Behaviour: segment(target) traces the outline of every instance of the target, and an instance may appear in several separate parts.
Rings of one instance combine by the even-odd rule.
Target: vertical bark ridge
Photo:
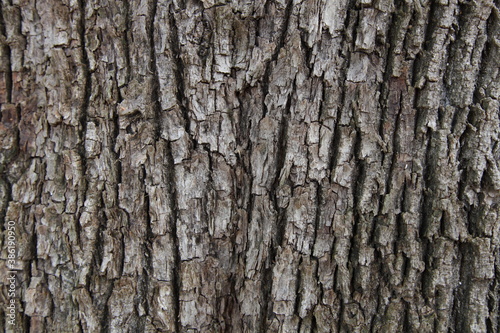
[[[493,302],[491,296],[492,290],[498,289],[498,255],[487,255],[488,248],[498,248],[498,244],[492,231],[489,212],[498,211],[498,203],[491,202],[485,205],[484,198],[489,196],[491,183],[484,181],[486,175],[490,173],[489,168],[497,168],[498,163],[489,164],[488,157],[492,152],[484,148],[488,145],[483,140],[477,137],[476,131],[486,125],[482,119],[491,117],[491,100],[498,105],[497,98],[490,93],[491,78],[498,75],[498,60],[493,60],[492,54],[498,53],[498,46],[490,45],[489,38],[481,39],[479,34],[475,46],[479,43],[481,52],[472,52],[468,49],[470,56],[465,55],[465,59],[477,64],[476,68],[479,79],[469,96],[462,98],[458,95],[453,102],[458,110],[464,107],[463,100],[468,97],[474,104],[470,106],[465,106],[467,111],[462,111],[467,117],[467,126],[462,125],[461,118],[457,122],[457,129],[462,130],[460,138],[460,150],[458,157],[463,174],[458,192],[458,196],[464,204],[469,232],[474,238],[466,241],[463,247],[470,251],[477,251],[479,246],[485,251],[480,253],[486,263],[495,263],[491,270],[469,258],[464,258],[464,271],[460,277],[461,285],[459,289],[462,297],[465,301],[457,304],[454,310],[458,313],[467,313],[456,322],[457,327],[465,327],[466,331],[481,330],[488,330],[495,331],[498,327],[498,302]],[[469,7],[465,15],[469,15],[480,21],[468,25],[464,18],[464,28],[460,30],[460,38],[454,43],[458,45],[468,39],[470,34],[483,29],[487,30],[498,31],[498,13],[495,18],[495,8],[490,12],[486,7]],[[472,297],[477,294],[488,299],[487,304],[478,304],[477,299]],[[491,133],[490,140],[498,142],[498,129],[495,134]],[[483,317],[482,321],[471,321],[469,316]],[[484,191],[487,195],[481,199],[476,195],[480,191]],[[468,152],[472,145],[477,153]],[[456,53],[463,52],[457,46]],[[498,117],[494,121],[498,128]],[[461,66],[461,62],[457,62],[455,66]],[[499,106],[494,106],[495,113]]]
[[[344,46],[340,51],[345,64],[339,68],[340,74],[339,85],[340,91],[338,100],[339,102],[336,108],[335,121],[333,132],[333,137],[331,141],[331,146],[329,150],[330,159],[328,169],[331,171],[332,179],[335,173],[334,170],[336,167],[338,162],[340,145],[342,137],[341,133],[342,133],[341,129],[347,126],[345,119],[345,107],[347,87],[346,85],[348,69],[350,66],[350,56],[354,41],[352,37],[353,33],[350,29],[353,29],[352,18],[353,13],[351,9],[354,4],[351,0],[349,4],[344,24],[344,29],[340,43],[340,45]]]

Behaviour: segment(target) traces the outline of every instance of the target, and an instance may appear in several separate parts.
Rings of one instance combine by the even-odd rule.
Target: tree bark
[[[500,332],[500,123],[499,119],[500,15],[498,0],[337,0],[238,1],[206,0],[2,0],[0,10],[0,215],[2,222],[1,268],[7,277],[7,223],[13,220],[17,242],[16,326],[8,324],[8,281],[3,278],[0,330],[16,332]]]

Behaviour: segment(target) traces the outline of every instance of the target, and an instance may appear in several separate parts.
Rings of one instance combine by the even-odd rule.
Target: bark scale
[[[2,222],[1,270],[7,272],[7,221],[16,222],[18,269],[16,327],[9,326],[5,306],[1,310],[0,330],[35,332],[498,332],[500,328],[500,157],[499,128],[500,6],[498,1],[326,0],[283,1],[153,0],[2,0],[0,10],[0,215]],[[2,304],[8,304],[7,292],[1,292]]]

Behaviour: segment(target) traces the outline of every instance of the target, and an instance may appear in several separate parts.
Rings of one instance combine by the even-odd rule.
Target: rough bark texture
[[[17,332],[500,332],[500,168],[499,117],[500,17],[498,0],[265,0],[227,2],[216,0],[2,0],[0,10],[0,217],[2,221],[2,258],[7,259],[5,221],[16,221],[19,258]],[[11,330],[2,306],[0,330]],[[7,304],[6,292],[1,292],[2,304]]]

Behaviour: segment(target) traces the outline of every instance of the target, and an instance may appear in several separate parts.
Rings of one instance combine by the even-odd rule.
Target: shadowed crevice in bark
[[[6,42],[7,36],[4,17],[3,2],[0,2],[0,34],[4,36],[1,47],[4,57],[2,57],[5,62],[3,66],[5,67],[4,77],[5,81],[6,89],[6,99],[7,103],[12,103],[12,92],[13,88],[12,81],[12,74],[11,53],[11,49],[8,43]],[[0,111],[0,122],[2,115]]]
[[[499,48],[493,36],[497,36],[500,32],[500,5],[497,0],[496,6],[492,10],[487,20],[486,29],[486,41],[482,53],[481,61],[479,63],[479,69],[477,78],[478,82],[476,89],[483,86],[487,86],[492,83],[493,79],[490,75],[487,75],[491,69],[495,68],[500,62],[498,55],[500,53]],[[477,97],[481,96],[480,91],[476,91],[474,95],[475,103],[479,102]]]
[[[304,62],[309,72],[308,72],[310,76],[312,76],[313,70],[313,65],[315,64],[311,64],[312,58],[313,48],[308,46],[307,39],[307,32],[302,29],[301,29],[299,25],[300,37],[301,49],[303,54]],[[324,79],[324,75],[323,73],[323,77]]]
[[[430,218],[429,216],[432,211],[432,202],[433,198],[432,193],[430,188],[432,185],[432,178],[435,171],[434,169],[435,165],[432,159],[432,153],[431,144],[433,140],[433,136],[429,128],[428,132],[421,136],[422,138],[422,142],[425,146],[426,151],[425,154],[425,162],[424,162],[426,166],[425,171],[422,175],[423,183],[424,181],[423,192],[423,198],[421,208],[422,209],[421,214],[422,218],[420,222],[419,233],[419,238],[424,240],[425,244],[428,244],[429,238],[428,232],[430,227],[429,223]],[[428,259],[428,256],[423,257]]]
[[[337,332],[342,332],[343,325],[342,316],[344,314],[345,310],[345,306],[344,302],[340,302],[339,311],[339,319],[336,324],[336,328]]]
[[[391,121],[388,116],[388,100],[391,89],[391,79],[393,76],[393,70],[395,66],[396,58],[397,54],[395,53],[396,47],[395,43],[398,41],[398,33],[400,33],[405,20],[407,20],[408,13],[410,8],[405,1],[396,1],[396,6],[395,10],[391,15],[388,32],[387,34],[390,41],[391,41],[387,50],[383,81],[380,87],[380,94],[379,105],[381,109],[381,114],[378,127],[378,132],[382,140],[387,139],[384,129],[384,123],[387,121]],[[384,162],[385,153],[382,158],[382,165]],[[394,137],[396,132],[394,128]],[[399,104],[402,104],[401,99]]]
[[[110,310],[108,304],[108,302],[112,294],[114,287],[114,281],[112,280],[104,296],[103,297],[104,302],[103,300],[102,308],[100,312],[99,320],[100,326],[100,333],[105,333],[109,332],[110,326],[110,320],[109,315]]]
[[[1,171],[0,182],[0,220],[3,221],[7,221],[6,218],[7,208],[9,203],[12,199],[12,185],[8,180],[7,176],[5,175],[4,170]],[[0,227],[0,231],[4,231],[6,227],[3,223]],[[2,164],[2,170],[4,166]]]
[[[189,111],[187,107],[187,100],[185,94],[185,81],[184,77],[185,73],[183,60],[181,56],[181,47],[179,41],[179,35],[174,6],[172,3],[169,8],[169,22],[170,32],[169,41],[173,56],[175,80],[176,84],[176,93],[177,103],[184,118],[184,127],[186,132],[190,138],[192,143],[194,144],[193,138],[190,131],[191,125],[191,121]]]
[[[271,296],[273,283],[273,268],[275,263],[276,251],[275,246],[279,246],[275,245],[270,247],[267,261],[263,263],[264,266],[262,276],[261,295],[262,303],[260,307],[260,323],[259,332],[267,332],[268,322],[272,315],[272,300]],[[251,203],[253,207],[254,194],[251,195],[252,198]]]
[[[315,208],[314,228],[314,232],[311,247],[311,258],[317,261],[317,257],[314,255],[318,232],[319,224],[320,226],[321,214],[322,214],[321,209],[324,203],[323,194],[323,188],[319,183],[318,181],[314,180],[313,183],[315,184],[316,190],[315,189],[316,195],[316,200],[314,204]],[[316,275],[316,280],[319,281],[319,279],[316,272],[315,277]]]
[[[270,192],[270,196],[275,210],[278,214],[276,229],[274,249],[279,246],[283,247],[284,246],[283,242],[285,233],[286,222],[285,209],[278,207],[277,190],[280,186],[281,181],[286,181],[286,179],[281,180],[281,178],[287,155],[288,132],[289,126],[289,119],[291,115],[291,110],[290,110],[295,91],[295,80],[284,110],[279,127],[279,133],[277,145],[276,173],[275,175],[273,184]],[[275,261],[272,255],[273,259],[270,261]]]
[[[86,156],[85,149],[85,137],[87,129],[88,111],[90,101],[92,82],[89,59],[87,54],[85,37],[86,31],[85,18],[86,4],[86,0],[79,0],[80,19],[79,22],[78,27],[81,49],[81,59],[83,66],[84,80],[82,83],[84,95],[81,103],[80,114],[80,154],[82,158],[82,164],[84,167],[83,174],[85,175]]]
[[[147,321],[152,318],[152,306],[150,296],[152,287],[151,278],[151,274],[153,274],[153,245],[154,235],[152,227],[151,206],[151,199],[147,189],[148,177],[153,177],[148,175],[144,164],[142,175],[144,187],[144,208],[146,222],[145,241],[143,245],[144,251],[144,257],[146,265],[142,271],[143,282],[141,291],[143,299],[143,303],[145,314],[140,318],[142,330],[145,329]],[[159,99],[160,93],[160,84],[156,59],[156,48],[154,36],[154,26],[157,12],[158,0],[152,0],[148,2],[149,7],[149,11],[146,24],[147,24],[146,30],[148,35],[150,51],[149,57],[149,66],[152,74],[151,103],[153,110],[153,123],[154,129],[153,136],[153,141],[157,144],[161,134],[161,104]]]
[[[419,50],[413,62],[412,73],[412,86],[417,88],[417,91],[415,95],[415,103],[414,107],[418,109],[417,106],[419,94],[418,93],[421,89],[423,84],[425,82],[423,70],[427,67],[427,51],[429,51],[432,40],[433,34],[437,27],[437,20],[439,13],[437,1],[432,1],[430,7],[427,13],[415,10],[416,15],[426,15],[424,36],[422,45],[419,45]],[[420,116],[417,112],[417,121]],[[416,125],[420,122],[416,121]]]
[[[324,73],[323,73],[321,77],[316,80],[319,80],[319,85],[321,86],[321,90],[320,92],[321,96],[320,101],[318,112],[317,122],[331,130],[333,130],[334,129],[329,127],[325,125],[324,124],[324,118],[325,104],[326,96],[327,84],[325,80]]]
[[[490,284],[490,289],[488,297],[488,306],[489,316],[486,321],[487,332],[493,332],[498,331],[498,327],[500,327],[500,322],[498,318],[499,309],[499,305],[495,298],[494,295],[498,295],[500,291],[498,287],[498,281],[494,281],[496,282]]]
[[[401,127],[401,120],[403,109],[403,93],[399,91],[399,104],[397,112],[394,126],[391,141],[392,147],[389,153],[383,153],[383,159],[387,156],[391,158],[388,171],[388,175],[386,179],[385,187],[384,192],[387,196],[392,188],[391,184],[394,180],[394,178],[398,169],[398,159],[400,152],[401,144],[399,138]],[[383,199],[380,201],[383,202]]]
[[[146,324],[146,319],[151,318],[150,307],[150,300],[148,296],[151,286],[150,276],[153,272],[152,253],[153,248],[152,243],[154,236],[151,224],[152,222],[150,212],[151,206],[150,197],[147,191],[147,174],[144,165],[142,167],[142,174],[144,189],[144,206],[143,208],[146,222],[145,239],[142,246],[143,250],[145,266],[140,277],[142,283],[139,283],[139,288],[138,297],[139,301],[144,308],[145,314],[139,318],[143,331]]]
[[[329,169],[331,173],[330,182],[331,182],[334,174],[333,173],[334,168],[336,167],[338,163],[341,135],[339,122],[337,116],[337,119],[335,125],[334,132],[329,151],[330,153],[329,165],[328,169]],[[339,116],[341,112],[341,110],[340,109],[338,112]]]
[[[361,247],[365,241],[363,238],[363,224],[367,223],[365,214],[363,214],[363,203],[361,202],[366,180],[368,176],[368,162],[360,157],[361,151],[362,139],[360,131],[356,130],[356,138],[353,151],[353,157],[357,159],[357,168],[354,173],[354,182],[352,192],[352,201],[353,205],[352,209],[353,213],[353,224],[351,237],[350,241],[349,256],[348,255],[350,265],[349,269],[351,276],[351,291],[357,291],[356,271],[360,265],[359,259]]]
[[[298,325],[297,327],[298,331],[300,331],[303,320],[300,316],[299,313],[299,307],[301,300],[300,289],[302,282],[303,276],[302,278],[302,273],[300,269],[303,259],[304,258],[300,257],[299,260],[297,268],[295,283],[295,295],[296,295],[294,307],[294,315],[298,317],[299,319]]]
[[[160,95],[160,84],[157,65],[156,58],[156,48],[154,36],[154,27],[158,4],[157,0],[153,0],[150,4],[150,12],[148,18],[147,29],[150,46],[150,63],[151,71],[153,75],[153,80],[151,100],[152,101],[154,118],[153,120],[155,129],[154,134],[154,140],[156,141],[160,138],[161,132],[161,104],[159,99]]]
[[[123,34],[122,39],[122,43],[124,47],[126,71],[125,86],[131,80],[132,72],[131,58],[130,49],[130,35],[132,31],[131,29],[132,25],[132,21],[130,15],[131,10],[130,9],[130,0],[122,0],[123,5],[125,14],[125,30],[121,33]]]
[[[463,283],[469,279],[469,275],[466,257],[462,255],[459,259],[460,265],[459,274],[459,281],[458,285],[454,291],[454,298],[452,306],[452,310],[453,320],[454,325],[450,325],[458,332],[459,332],[465,327],[463,318],[460,314],[464,309],[463,299],[465,299],[466,289],[466,285],[467,284]],[[465,245],[461,245],[462,248],[465,248]]]
[[[79,112],[79,126],[78,130],[79,140],[78,152],[81,158],[82,174],[82,179],[81,184],[83,187],[79,192],[84,194],[82,202],[85,203],[88,191],[87,170],[87,155],[85,146],[87,129],[88,113],[90,103],[92,84],[92,75],[90,71],[90,64],[87,52],[86,39],[86,26],[85,22],[86,2],[85,0],[78,0],[80,15],[77,28],[80,41],[80,45],[81,51],[80,55],[83,68],[83,82],[81,83],[83,91],[83,98]],[[77,212],[78,216],[75,220],[75,227],[77,240],[77,244],[81,244],[81,226],[79,221],[84,207],[79,207]]]
[[[177,204],[178,197],[175,186],[175,166],[172,151],[171,143],[167,141],[167,159],[168,163],[166,169],[168,182],[167,185],[167,190],[170,194],[170,205],[172,216],[169,217],[172,237],[174,243],[173,246],[174,266],[171,268],[173,277],[172,286],[175,324],[175,332],[180,333],[182,328],[180,320],[180,294],[182,283],[180,275],[181,263],[181,259],[179,245],[179,240],[177,230],[177,224],[179,220],[178,202]]]

